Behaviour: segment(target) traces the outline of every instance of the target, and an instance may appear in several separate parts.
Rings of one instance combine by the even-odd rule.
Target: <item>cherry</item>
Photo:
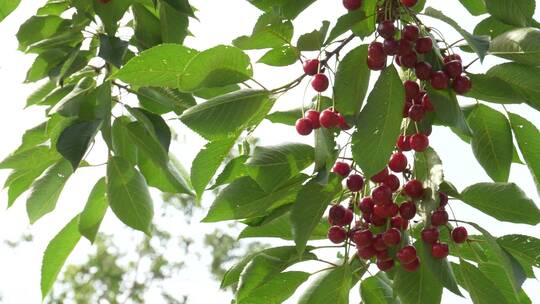
[[[382,185],[377,187],[372,191],[372,195],[371,196],[375,203],[378,204],[387,204],[391,203],[392,199],[392,192],[390,188],[386,186]]]
[[[328,219],[330,224],[333,225],[338,225],[342,220],[345,216],[345,214],[347,210],[344,206],[337,204],[331,207],[329,211],[329,215]]]
[[[397,148],[401,151],[410,151],[411,149],[410,144],[410,140],[409,136],[401,135],[400,135],[398,139],[396,144]]]
[[[399,42],[393,39],[385,39],[383,43],[383,49],[386,55],[392,56],[397,54],[399,49]]]
[[[417,55],[414,53],[409,53],[411,54],[407,54],[400,56],[400,61],[402,66],[408,68],[414,68],[414,67],[417,62]]]
[[[362,247],[358,249],[357,253],[360,258],[366,260],[370,259],[376,255],[377,253],[377,251],[371,246],[367,246],[369,247]]]
[[[417,0],[401,0],[401,2],[404,6],[409,7],[413,7],[415,4],[416,6]]]
[[[396,258],[403,264],[408,264],[414,261],[417,257],[417,252],[415,248],[415,247],[409,245],[403,248],[396,253]]]
[[[407,168],[408,162],[407,157],[402,153],[401,152],[397,152],[392,155],[388,164],[388,168],[393,171],[398,173],[403,172]]]
[[[399,216],[393,216],[391,220],[391,227],[401,230],[406,230],[408,226],[408,221]]]
[[[409,41],[404,39],[400,39],[399,42],[398,55],[402,56],[405,55],[413,53],[413,44]]]
[[[468,233],[465,227],[457,227],[453,229],[451,234],[454,241],[454,242],[459,244],[463,243],[467,240],[468,236]]]
[[[437,210],[433,212],[431,216],[431,221],[432,225],[436,226],[440,226],[445,225],[448,223],[448,213],[444,210]]]
[[[306,136],[310,134],[313,130],[314,129],[313,124],[311,120],[307,118],[301,118],[297,120],[295,125],[297,132],[301,135]]]
[[[371,176],[371,181],[375,183],[380,183],[384,182],[385,178],[388,176],[389,172],[387,167],[386,167],[378,173],[372,177]]]
[[[433,244],[437,242],[439,238],[439,231],[436,229],[438,228],[425,228],[421,233],[421,237],[424,242],[429,244]]]
[[[389,260],[383,261],[377,260],[376,264],[379,269],[380,270],[386,272],[390,270],[394,267],[394,262],[393,260]]]
[[[417,271],[420,265],[420,262],[418,257],[416,257],[413,261],[407,264],[402,264],[402,266],[404,270],[409,272],[413,272]]]
[[[403,113],[403,118],[407,118],[408,117],[408,113],[413,104],[413,102],[411,101],[406,101],[404,106]]]
[[[366,197],[362,199],[359,204],[359,208],[362,212],[363,213],[371,213],[373,212],[374,202],[372,198],[370,197]]]
[[[356,10],[360,8],[362,4],[362,0],[343,0],[343,4],[346,9],[349,10]]]
[[[384,68],[386,64],[386,59],[382,60],[376,60],[373,58],[369,56],[367,58],[367,65],[370,70],[378,71],[384,69]]]
[[[415,179],[409,181],[404,185],[403,190],[406,195],[412,198],[419,198],[423,195],[424,191],[423,184],[419,181]]]
[[[347,233],[345,229],[343,227],[337,226],[333,226],[329,229],[328,234],[328,239],[332,242],[336,244],[343,243],[347,237]]]
[[[376,256],[378,261],[387,261],[392,260],[392,258],[389,254],[388,250],[385,250],[377,252]]]
[[[332,172],[333,172],[343,177],[347,177],[351,171],[350,165],[348,163],[342,162],[336,162],[332,170]]]
[[[421,105],[415,104],[411,106],[411,107],[409,110],[408,115],[411,120],[418,122],[422,120],[424,118],[425,114],[425,110],[423,106]]]
[[[384,218],[384,219],[393,217],[397,212],[400,209],[395,207],[394,208],[394,204],[377,204],[379,205],[375,205],[373,211],[374,215],[380,218]]]
[[[432,70],[432,66],[429,63],[425,62],[417,62],[415,66],[415,73],[417,78],[421,80],[429,80],[431,75]]]
[[[449,81],[448,77],[444,72],[440,71],[436,71],[431,74],[430,79],[430,83],[432,87],[438,90],[446,89],[448,86],[448,81]]]
[[[418,53],[423,54],[431,52],[433,48],[433,41],[428,37],[421,37],[423,38],[418,38],[416,42],[415,48]]]
[[[382,238],[385,244],[389,247],[397,245],[401,240],[401,234],[399,230],[395,228],[390,228],[389,230],[384,233],[383,232]]]
[[[423,106],[424,110],[430,112],[435,111],[435,108],[434,108],[428,95],[426,94],[422,97],[421,104]]]
[[[319,117],[319,121],[321,126],[325,128],[333,128],[338,126],[339,124],[339,117],[336,112],[330,109],[325,109],[327,110],[322,111]]]
[[[418,84],[415,81],[407,80],[402,84],[404,85],[406,98],[408,100],[412,100],[417,97],[420,92],[420,88]]]
[[[368,48],[368,57],[369,57],[378,62],[380,61],[384,61],[386,59],[386,55],[384,50],[383,43],[374,41],[370,44]]]
[[[403,28],[402,33],[402,35],[404,39],[415,42],[418,39],[420,32],[418,27],[414,25],[407,25]]]
[[[401,217],[407,220],[410,220],[414,218],[416,214],[417,209],[415,204],[411,201],[407,201],[407,202],[402,203],[399,208],[400,208],[400,213]]]
[[[385,243],[383,239],[383,234],[379,234],[375,237],[373,247],[378,251],[383,251],[388,249],[388,247]]]
[[[351,129],[351,126],[349,126],[345,119],[345,118],[341,113],[337,113],[339,123],[338,124],[339,128],[343,130],[347,130]]]
[[[318,111],[314,110],[308,110],[306,113],[306,118],[310,120],[314,129],[319,129],[321,125],[319,120],[320,114]]]
[[[379,227],[386,225],[387,221],[387,219],[383,217],[379,217],[374,214],[372,214],[370,218],[371,223],[376,226]]]
[[[343,226],[350,225],[352,222],[354,215],[353,211],[349,209],[346,209],[344,216],[341,219],[338,224],[339,226]]]
[[[444,64],[444,71],[447,75],[449,78],[454,79],[458,77],[462,74],[463,70],[462,64],[461,61],[455,60],[448,62]]]
[[[314,76],[312,81],[311,84],[314,90],[318,92],[322,92],[326,90],[328,88],[329,84],[329,80],[325,74],[319,73]]]
[[[353,242],[355,243],[358,248],[367,247],[371,246],[372,245],[374,241],[374,237],[371,231],[366,229],[367,230],[361,230],[355,231],[352,237]]]
[[[442,192],[440,192],[438,193],[439,197],[439,206],[443,208],[448,204],[448,196],[444,193]]]
[[[426,150],[429,145],[429,139],[427,135],[420,133],[413,135],[410,138],[410,144],[411,148],[417,152],[422,152]]]
[[[396,192],[399,188],[400,187],[400,183],[399,179],[396,175],[392,174],[389,174],[382,183],[382,185],[387,186],[392,192]]]
[[[451,54],[453,55],[448,55],[443,58],[443,62],[446,63],[447,63],[454,60],[458,60],[458,61],[462,62],[462,60],[460,56],[461,55],[455,54]]]
[[[465,94],[470,91],[472,87],[472,83],[469,77],[464,75],[461,75],[454,80],[453,84],[453,88],[455,92],[462,95]]]
[[[395,26],[393,22],[394,21],[387,20],[386,21],[382,21],[378,26],[377,31],[379,35],[386,39],[390,39],[394,37],[396,30]]]
[[[397,56],[395,58],[395,63],[399,66],[401,67],[402,66],[401,63],[400,58],[401,57]]]
[[[361,190],[364,186],[364,181],[363,177],[357,174],[353,174],[349,176],[346,182],[348,189],[352,192],[357,192]]]
[[[318,73],[320,64],[320,61],[317,59],[309,59],[311,60],[307,60],[304,62],[303,69],[305,74],[312,76]]]
[[[431,252],[432,256],[437,259],[442,259],[446,258],[449,254],[449,249],[447,244],[441,243],[436,243],[432,245]]]

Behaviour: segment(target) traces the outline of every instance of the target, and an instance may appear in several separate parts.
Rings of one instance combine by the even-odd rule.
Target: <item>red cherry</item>
[[[392,199],[392,193],[391,189],[386,186],[382,185],[373,189],[371,196],[375,203],[376,204],[387,204],[391,203]]]
[[[408,226],[408,221],[399,216],[393,216],[391,220],[391,227],[401,230],[406,230]]]
[[[430,83],[432,87],[438,90],[440,90],[448,88],[448,84],[449,80],[447,75],[444,72],[440,71],[436,71],[431,74],[430,79]]]
[[[467,240],[468,236],[468,233],[465,227],[457,227],[452,230],[452,238],[454,241],[454,242],[459,244],[463,243]]]
[[[386,60],[386,56],[383,45],[381,42],[377,42],[375,41],[370,44],[368,48],[368,57],[369,57],[378,62]]]
[[[361,190],[364,186],[364,181],[363,177],[357,174],[353,174],[349,176],[346,182],[348,189],[352,192],[357,192]]]
[[[409,151],[411,150],[410,143],[410,136],[400,135],[398,139],[396,144],[397,148],[401,151]]]
[[[403,203],[400,205],[400,213],[401,217],[407,220],[410,220],[414,218],[416,214],[417,209],[415,204],[412,201],[408,201]]]
[[[297,120],[295,125],[297,132],[301,135],[306,136],[310,134],[313,130],[313,124],[311,120],[307,118],[301,118]]]
[[[366,260],[370,259],[376,255],[377,253],[377,251],[371,246],[367,246],[369,247],[365,247],[359,248],[357,253],[360,258]]]
[[[318,73],[320,64],[320,61],[317,59],[309,59],[311,60],[307,60],[304,62],[303,69],[305,74],[312,76]]]
[[[387,186],[392,192],[396,192],[399,188],[400,186],[400,182],[399,178],[395,175],[393,174],[389,174],[382,183],[382,185]]]
[[[385,244],[389,247],[394,246],[400,243],[401,239],[401,234],[399,230],[395,228],[391,228],[383,234],[382,238]]]
[[[429,145],[429,139],[427,135],[420,133],[413,135],[410,138],[410,144],[411,148],[417,152],[422,152],[426,150]]]
[[[385,179],[388,176],[389,172],[387,167],[384,168],[384,169],[375,175],[371,178],[371,181],[375,183],[382,183]]]
[[[380,227],[386,225],[387,221],[387,219],[382,217],[379,217],[374,214],[373,213],[370,217],[370,222],[375,226]]]
[[[356,10],[360,8],[362,4],[362,0],[343,0],[343,4],[346,9],[349,10]]]
[[[416,42],[415,48],[418,53],[423,54],[431,52],[433,48],[433,41],[428,37],[421,37],[423,38],[418,38]]]
[[[417,97],[420,92],[420,88],[418,84],[414,81],[408,80],[404,82],[405,94],[407,100],[412,100]]]
[[[403,118],[407,118],[408,117],[408,113],[413,104],[413,102],[411,101],[406,101],[404,106],[403,113]]]
[[[436,243],[432,245],[431,252],[432,256],[437,259],[442,259],[446,258],[449,254],[449,248],[447,244],[441,243]]]
[[[449,78],[454,79],[458,77],[462,74],[463,70],[463,69],[461,61],[455,60],[454,60],[444,64],[444,72],[446,73]]]
[[[393,216],[396,209],[393,206],[393,204],[377,204],[379,205],[375,205],[373,213],[374,213],[374,215],[380,218],[385,218],[383,219],[389,218]]]
[[[320,74],[316,74],[313,78],[311,84],[314,90],[318,92],[322,92],[326,90],[328,88],[329,84],[329,80],[325,74],[319,73]]]
[[[391,56],[395,55],[398,53],[399,47],[399,42],[393,39],[385,39],[383,43],[383,49],[386,55]]]
[[[376,71],[383,70],[386,64],[386,59],[382,60],[377,60],[369,56],[367,58],[367,65],[370,70]]]
[[[312,123],[313,129],[319,129],[321,125],[320,126],[319,118],[320,114],[318,111],[314,110],[308,110],[305,115],[307,119],[309,119]]]
[[[417,257],[410,263],[406,264],[402,264],[403,269],[409,272],[413,272],[417,271],[420,265],[420,262],[418,257]]]
[[[393,171],[398,173],[403,172],[407,168],[408,162],[407,157],[402,153],[401,152],[397,152],[392,155],[388,164],[388,168]]]
[[[385,250],[377,252],[376,256],[378,261],[387,261],[392,260],[392,258],[389,254],[388,250]]]
[[[374,202],[372,198],[370,197],[366,197],[362,199],[359,204],[359,208],[362,212],[363,213],[371,213],[373,212]]]
[[[409,41],[404,39],[400,39],[399,42],[398,55],[402,56],[405,55],[412,54],[413,52],[413,44]]]
[[[421,104],[425,111],[431,112],[435,111],[435,108],[434,108],[428,95],[426,94],[422,97]]]
[[[393,260],[389,260],[383,261],[377,260],[377,262],[376,264],[379,269],[380,270],[386,272],[390,270],[394,267],[394,262]]]
[[[447,212],[443,210],[436,210],[438,211],[434,211],[431,216],[431,221],[432,225],[436,226],[440,226],[445,225],[448,223],[448,219],[449,217]]]
[[[403,28],[402,33],[402,35],[404,39],[408,40],[413,42],[417,40],[419,36],[420,32],[418,27],[414,25],[407,25]]]
[[[395,58],[395,62],[397,65],[401,67],[402,65],[401,66],[400,56],[396,56]]]
[[[348,209],[343,206],[338,204],[332,206],[329,210],[329,215],[328,219],[330,224],[333,225],[338,225],[342,220],[347,210]]]
[[[445,193],[441,192],[438,193],[439,197],[439,207],[440,207],[444,208],[448,203],[448,197]]]
[[[411,53],[409,54],[408,54],[400,56],[400,61],[402,66],[408,68],[414,68],[416,63],[417,63],[417,56],[415,53]]]
[[[325,128],[334,128],[338,126],[339,124],[339,117],[336,112],[330,109],[325,109],[327,110],[322,111],[319,117],[319,121],[321,126]]]
[[[422,240],[426,243],[431,244],[433,244],[437,242],[439,238],[439,231],[436,229],[438,228],[427,228],[423,230],[422,229],[421,236]]]
[[[343,217],[342,217],[340,221],[337,225],[342,226],[346,226],[351,224],[354,217],[354,214],[352,210],[348,209],[347,208]]]
[[[378,251],[383,251],[388,249],[388,247],[385,243],[383,239],[383,234],[377,234],[379,235],[375,236],[373,247]]]
[[[413,7],[415,4],[416,6],[417,0],[401,0],[401,2],[404,6],[409,7]]]
[[[394,21],[385,20],[387,21],[383,21],[378,25],[377,29],[377,33],[378,31],[379,35],[386,39],[391,39],[394,37],[396,30],[395,26],[393,22]]]
[[[461,62],[462,62],[462,60],[460,56],[461,55],[455,54],[451,54],[453,55],[448,55],[444,57],[443,62],[446,63],[451,62],[449,61],[457,60]]]
[[[470,91],[472,87],[472,83],[469,77],[464,75],[463,75],[456,78],[453,83],[453,88],[455,92],[462,95],[465,94]]]
[[[403,190],[407,196],[411,197],[412,198],[419,198],[423,195],[424,191],[423,184],[419,181],[414,179],[409,181],[404,185]]]
[[[351,171],[350,165],[348,163],[342,162],[336,162],[332,170],[332,172],[333,172],[343,177],[347,177]]]
[[[409,118],[411,118],[411,120],[418,122],[422,120],[424,118],[425,114],[425,110],[423,105],[421,105],[415,104],[411,106],[408,113]]]
[[[403,248],[396,253],[396,258],[403,264],[408,264],[414,261],[417,257],[417,252],[415,248],[415,247],[409,245]]]
[[[351,129],[351,126],[348,125],[346,121],[344,116],[340,113],[337,113],[338,119],[338,126],[343,130],[347,130]]]
[[[372,245],[374,241],[374,237],[371,231],[369,230],[357,230],[353,235],[352,239],[355,244],[356,244],[357,248],[368,247]]]
[[[432,66],[429,63],[425,62],[417,62],[415,66],[415,73],[417,78],[421,80],[429,80],[431,75],[432,70]]]
[[[328,234],[328,239],[332,242],[336,244],[343,243],[347,237],[347,233],[345,229],[339,226],[333,226],[329,229]]]

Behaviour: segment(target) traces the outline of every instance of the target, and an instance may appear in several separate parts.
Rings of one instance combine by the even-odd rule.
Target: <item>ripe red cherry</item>
[[[303,69],[305,74],[312,76],[318,73],[319,69],[320,61],[317,59],[309,59],[311,60],[307,60],[304,62]]]
[[[415,204],[412,201],[408,201],[403,203],[400,205],[400,213],[401,217],[407,220],[410,220],[414,218],[416,214],[417,209]]]
[[[423,195],[424,191],[423,184],[419,181],[415,179],[408,181],[404,186],[403,190],[407,196],[411,197],[412,198],[419,198]]]
[[[431,252],[432,256],[437,259],[442,259],[446,258],[449,254],[449,249],[447,244],[441,243],[436,243],[432,245]]]
[[[453,83],[453,88],[455,92],[462,95],[465,94],[470,91],[472,87],[472,83],[469,77],[463,75],[456,78]]]
[[[309,119],[312,123],[313,129],[319,129],[321,125],[319,120],[320,114],[318,111],[314,110],[308,110],[305,115],[307,119]]]
[[[342,220],[345,216],[346,211],[347,213],[347,208],[341,205],[337,204],[331,207],[329,211],[329,215],[328,219],[330,224],[333,225],[338,225]]]
[[[396,175],[392,174],[389,174],[382,183],[382,185],[387,186],[392,192],[396,192],[399,188],[400,187],[400,183],[399,179]]]
[[[440,71],[436,71],[431,74],[430,79],[430,83],[432,87],[438,90],[446,89],[448,87],[448,83],[449,81],[448,77],[444,72]]]
[[[383,251],[388,249],[388,247],[385,243],[382,237],[383,235],[384,234],[379,234],[375,236],[373,247],[378,251]]]
[[[422,240],[426,243],[431,244],[433,244],[437,242],[439,238],[439,231],[436,229],[438,228],[427,228],[423,230],[422,229],[421,236]]]
[[[325,128],[334,128],[338,126],[339,124],[339,117],[336,112],[330,109],[325,109],[327,110],[322,111],[319,117],[319,121],[321,126]]]
[[[390,218],[396,215],[400,207],[394,206],[394,204],[379,204],[374,206],[373,212],[376,217],[387,219],[385,218]]]
[[[311,120],[307,118],[301,118],[297,120],[295,125],[297,132],[301,135],[306,136],[310,134],[313,130],[313,124]]]
[[[413,53],[413,44],[409,41],[404,39],[400,39],[399,42],[398,55],[402,56],[405,55]]]
[[[386,272],[390,270],[394,267],[394,261],[392,260],[387,260],[383,261],[377,260],[377,262],[376,264],[379,269],[380,270]]]
[[[333,172],[343,177],[347,177],[351,171],[350,165],[348,163],[342,162],[336,162],[332,170],[332,172]]]
[[[352,239],[355,244],[356,244],[357,248],[368,247],[372,245],[374,241],[374,239],[373,235],[371,231],[366,229],[367,230],[357,230],[353,235]]]
[[[403,248],[396,253],[396,258],[403,264],[408,264],[414,261],[417,257],[417,252],[415,248],[415,247],[409,245]]]
[[[387,204],[391,203],[392,199],[392,193],[391,189],[386,186],[382,185],[377,187],[372,191],[372,195],[371,196],[375,203],[376,204]]]
[[[378,62],[383,61],[386,59],[386,55],[384,49],[383,44],[380,42],[375,41],[370,44],[368,48],[368,57],[369,57]]]
[[[414,53],[409,53],[411,54],[407,54],[400,56],[400,61],[402,66],[408,68],[414,68],[417,62],[417,55]]]
[[[392,258],[389,254],[388,250],[382,250],[384,251],[379,251],[376,256],[378,261],[385,261],[392,260]]]
[[[374,202],[372,198],[370,197],[366,197],[362,199],[359,204],[359,208],[362,212],[363,213],[371,213],[373,212]]]
[[[444,210],[436,210],[438,211],[434,211],[431,216],[431,221],[432,225],[436,226],[440,226],[445,225],[448,223],[448,213]]]
[[[397,152],[392,155],[388,164],[388,168],[393,171],[398,173],[403,172],[407,168],[408,162],[407,157],[402,153],[401,152]]]
[[[415,4],[416,6],[417,0],[401,0],[401,2],[404,6],[409,7],[413,7]]]
[[[373,212],[370,217],[370,221],[374,226],[379,227],[386,225],[388,219],[376,216]]]
[[[444,208],[448,203],[448,197],[445,193],[441,192],[438,193],[439,197],[439,207],[440,207]]]
[[[332,242],[336,244],[338,244],[344,242],[347,237],[347,233],[345,229],[343,227],[337,226],[333,226],[329,229],[328,234],[328,239]]]
[[[409,272],[413,272],[417,271],[420,265],[420,262],[418,257],[417,257],[410,263],[406,264],[402,264],[402,266],[404,270]]]
[[[408,115],[411,120],[418,122],[422,120],[424,118],[425,114],[425,110],[423,106],[421,105],[415,104],[411,106],[411,107],[409,110]]]
[[[343,4],[346,9],[349,10],[356,10],[360,8],[362,4],[362,0],[343,0]]]
[[[387,20],[382,22],[378,24],[377,31],[379,35],[386,39],[391,39],[395,36],[396,28],[393,22],[394,21]]]
[[[386,59],[382,60],[377,60],[369,56],[367,58],[367,65],[370,70],[376,71],[383,70],[386,64]]]
[[[462,62],[462,60],[460,56],[461,55],[455,54],[451,54],[453,55],[448,55],[444,57],[443,62],[446,63],[451,62],[449,61],[457,60],[461,62]]]
[[[454,241],[454,242],[459,244],[463,243],[467,240],[468,236],[468,233],[465,227],[457,227],[452,230],[452,238]]]
[[[418,79],[423,80],[429,80],[431,75],[432,69],[432,67],[429,63],[425,62],[418,62],[415,66],[415,73]]]
[[[424,110],[430,112],[435,111],[435,108],[434,108],[428,95],[426,94],[422,97],[421,104],[423,106]]]
[[[372,177],[371,176],[371,181],[375,183],[380,183],[384,182],[385,178],[388,176],[389,172],[387,167],[386,167],[378,173]]]
[[[422,152],[426,150],[429,145],[429,139],[427,135],[420,133],[413,135],[410,138],[410,144],[411,148],[417,152]]]
[[[418,53],[423,54],[431,52],[433,48],[433,41],[428,37],[421,37],[423,38],[418,38],[416,42],[415,48]]]
[[[391,227],[401,230],[406,230],[408,226],[408,221],[399,216],[393,216],[391,220]]]
[[[405,90],[406,99],[408,100],[412,100],[417,97],[420,92],[420,88],[418,84],[414,81],[408,80],[403,83]]]
[[[328,88],[329,84],[329,80],[325,74],[319,73],[320,74],[316,74],[313,78],[311,84],[314,90],[318,92],[322,92],[326,90]]]
[[[403,118],[407,118],[408,117],[408,113],[413,104],[413,102],[411,101],[406,101],[404,106],[403,113]]]
[[[341,113],[337,113],[338,119],[338,126],[343,130],[347,130],[351,129],[351,126],[349,126],[345,119],[345,118]]]
[[[357,174],[353,174],[349,176],[346,182],[348,189],[352,192],[357,192],[361,190],[364,186],[364,181],[363,177]]]
[[[402,33],[402,35],[404,39],[415,42],[418,39],[419,35],[420,32],[418,27],[414,25],[407,25],[403,28]]]
[[[383,234],[382,238],[385,244],[390,247],[393,246],[398,245],[401,240],[401,234],[399,230],[394,228],[391,228]]]
[[[385,39],[383,43],[383,49],[386,55],[391,56],[395,55],[398,53],[399,47],[399,42],[393,39]]]
[[[357,253],[360,258],[366,260],[370,259],[376,255],[377,253],[377,251],[371,246],[367,246],[369,247],[363,247],[358,249]]]
[[[409,151],[411,150],[410,143],[409,144],[410,139],[409,136],[401,135],[400,135],[398,139],[396,144],[397,148],[401,151]]]
[[[454,60],[444,64],[444,72],[446,73],[449,78],[454,79],[458,77],[462,74],[463,70],[463,69],[461,61],[455,60]]]

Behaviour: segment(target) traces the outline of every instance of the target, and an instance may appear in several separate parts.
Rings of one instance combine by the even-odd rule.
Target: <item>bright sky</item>
[[[55,212],[44,217],[34,225],[30,227],[25,211],[24,197],[19,199],[11,209],[0,208],[0,240],[16,240],[22,233],[29,232],[35,236],[35,241],[12,252],[0,245],[0,293],[6,303],[40,303],[39,283],[41,256],[49,240],[76,214],[81,211],[92,185],[103,173],[103,168],[78,170],[68,183],[59,201]],[[17,11],[0,24],[0,82],[2,86],[2,110],[0,114],[0,128],[2,136],[0,155],[2,159],[18,146],[23,132],[43,121],[43,110],[39,108],[24,109],[26,98],[36,85],[22,85],[27,70],[33,61],[32,56],[18,52],[15,34],[21,22],[31,16],[45,0],[24,1]],[[214,1],[192,0],[191,4],[198,8],[199,22],[193,21],[189,29],[196,36],[187,40],[189,46],[200,50],[220,44],[228,44],[238,36],[250,33],[259,12],[245,0]],[[490,180],[475,159],[470,148],[446,129],[436,127],[431,137],[432,145],[443,159],[446,178],[460,189],[474,183]],[[190,261],[193,265],[184,271],[171,288],[190,294],[193,303],[228,303],[216,283],[209,279],[207,267],[197,261]],[[452,202],[457,218],[476,222],[497,236],[514,233],[527,234],[540,238],[540,227],[501,223],[459,202]],[[334,21],[345,12],[339,0],[320,0],[298,17],[295,23],[295,37],[319,27],[322,20]],[[296,65],[286,69],[255,65],[255,78],[268,87],[276,87],[300,74],[300,66]],[[291,128],[264,122],[257,133],[265,145],[280,143],[284,141],[308,141],[298,136]],[[459,21],[460,25],[470,31],[481,18],[473,18],[456,2],[428,0],[428,5],[443,10],[445,14]],[[185,138],[189,144],[176,145],[172,151],[189,167],[191,161],[204,142],[194,134],[188,133]],[[525,166],[513,165],[510,180],[519,184],[526,193],[538,203],[539,199],[532,179]],[[276,108],[285,109],[299,106],[304,98],[304,87],[280,99]],[[526,115],[535,125],[540,126],[540,113],[525,106],[510,106],[511,111]],[[540,303],[540,283],[531,280],[523,285],[534,303]],[[83,239],[68,262],[82,261],[91,246]],[[216,227],[194,223],[191,227],[179,227],[177,231],[188,231],[200,236]],[[444,30],[448,41],[458,40],[456,33],[440,23],[424,17],[425,21]],[[488,56],[483,65],[475,64],[473,72],[484,71],[501,61]],[[110,213],[101,229],[111,234],[119,224]],[[446,292],[443,303],[470,303]],[[4,206],[8,195],[2,190],[0,201]],[[359,298],[357,288],[350,293],[357,303]],[[4,170],[0,174],[2,184],[9,172]],[[180,124],[174,121],[172,127],[179,128]],[[255,60],[262,53],[253,53]],[[297,293],[288,303],[294,303]],[[203,251],[199,245],[194,250]],[[128,234],[125,238],[131,238],[134,234]],[[128,241],[125,246],[134,246]],[[186,133],[184,127],[181,132]]]

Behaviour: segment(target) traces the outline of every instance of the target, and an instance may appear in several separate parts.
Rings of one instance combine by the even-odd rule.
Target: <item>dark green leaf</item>
[[[520,150],[525,160],[537,187],[538,192],[540,193],[540,132],[536,126],[524,118],[516,114],[509,113],[509,116],[513,132],[516,138]]]
[[[284,20],[280,17],[273,14],[262,14],[259,18],[252,32],[251,36],[243,36],[239,37],[233,41],[233,45],[239,48],[246,50],[256,49],[277,48],[281,47],[285,45],[289,45],[293,35],[293,26],[292,22],[288,20]]]
[[[439,303],[442,296],[443,287],[428,268],[429,267],[421,262],[419,270],[412,272],[408,272],[400,267],[397,272],[394,278],[394,291],[399,297],[401,303],[406,304],[433,303]]]
[[[498,78],[484,74],[469,74],[468,75],[474,84],[471,90],[465,96],[473,98],[495,103],[510,104],[524,103],[525,101],[521,95],[508,83]]]
[[[331,130],[320,128],[314,131],[315,135],[315,171],[319,172],[324,169],[330,170],[331,166],[334,164],[338,154],[336,147],[335,137]]]
[[[49,15],[47,16],[33,16],[22,24],[17,34],[16,35],[19,42],[19,50],[25,50],[32,44],[43,40],[49,38],[58,33],[64,32],[69,28],[70,24],[69,20],[64,19],[58,16]]]
[[[247,176],[248,174],[245,164],[248,158],[248,155],[241,155],[230,160],[216,179],[215,183],[212,185],[211,189],[214,189],[219,186],[231,183],[236,179],[243,176]]]
[[[74,170],[76,170],[86,153],[90,145],[102,124],[102,120],[94,120],[92,121],[85,121],[77,122],[66,128],[61,134],[56,145],[57,150],[64,158],[70,162]]]
[[[156,114],[162,114],[173,111],[179,115],[189,108],[196,105],[196,102],[194,98],[191,94],[183,93],[175,89],[154,87],[142,87],[136,93],[142,106]]]
[[[352,273],[349,265],[345,263],[345,265],[337,267],[325,272],[314,282],[310,286],[302,296],[298,302],[298,304],[326,304],[330,303],[337,304],[349,304],[349,291],[351,287],[352,277]]]
[[[525,301],[521,301],[519,292],[521,291],[521,285],[525,279],[524,275],[518,283],[518,287],[517,292],[513,290],[511,279],[505,272],[505,268],[501,265],[495,262],[488,262],[479,263],[479,269],[490,281],[494,283],[496,287],[503,295],[507,303],[514,303],[531,304],[531,302],[525,294]],[[510,258],[512,261],[512,266],[518,267],[517,272],[518,270],[521,275],[523,272],[520,265],[519,266],[511,256]]]
[[[112,128],[112,143],[114,154],[123,158],[129,161],[133,164],[137,164],[137,149],[131,140],[127,127],[131,122],[130,118],[126,116],[120,116],[114,120]]]
[[[282,0],[278,1],[258,0],[248,0],[251,4],[264,11],[267,12],[277,13],[278,14],[286,19],[293,19],[295,18],[310,5],[316,1],[314,0]]]
[[[492,39],[508,31],[515,29],[515,27],[501,22],[497,19],[491,16],[479,22],[473,31],[474,35],[481,36],[485,35],[491,37]]]
[[[193,8],[191,6],[188,0],[162,0],[167,3],[179,12],[181,12],[188,15],[192,17],[195,17]]]
[[[388,277],[383,272],[379,272],[374,276],[362,280],[360,287],[360,292],[363,303],[368,304],[397,304],[400,302],[395,297],[393,293],[392,283]]]
[[[241,301],[237,299],[237,303],[262,304],[278,304],[282,303],[291,296],[293,295],[297,288],[309,278],[310,274],[308,273],[296,271],[289,271],[276,274],[269,278],[268,278],[266,282],[250,291],[249,295],[242,297]]]
[[[80,234],[86,237],[92,244],[94,241],[100,225],[107,210],[108,204],[106,194],[106,182],[105,178],[101,178],[95,185],[92,190],[84,208],[79,217],[78,227]]]
[[[520,28],[506,32],[501,35],[496,37],[492,42],[489,50],[490,54],[497,56],[523,64],[534,66],[540,65],[540,30],[535,28]]]
[[[497,239],[497,243],[505,250],[513,256],[524,268],[524,269],[532,267],[540,268],[540,240],[536,238],[530,236],[522,235],[507,235]]]
[[[433,105],[436,111],[436,115],[437,123],[447,126],[451,127],[456,128],[461,132],[468,135],[472,135],[472,132],[469,127],[466,120],[461,108],[460,107],[456,96],[454,92],[449,91],[437,91],[432,89],[428,89],[428,94]]]
[[[258,61],[258,63],[263,63],[272,66],[278,66],[276,67],[287,66],[293,64],[298,60],[299,56],[299,52],[296,48],[289,46],[283,46],[271,50],[264,54]]]
[[[486,5],[487,10],[489,14],[503,22],[508,24],[520,27],[524,27],[528,25],[531,21],[535,10],[535,0],[484,0]]]
[[[128,45],[128,42],[122,40],[118,38],[105,35],[100,35],[99,37],[100,41],[100,45],[99,52],[98,56],[110,63],[118,67],[122,66],[124,56],[126,53]]]
[[[490,76],[496,77],[510,84],[526,101],[530,106],[540,111],[540,87],[537,85],[540,81],[540,68],[523,65],[516,63],[504,63],[504,64],[493,66],[486,74]]]
[[[341,60],[336,73],[334,89],[335,95],[335,109],[344,115],[356,117],[360,110],[366,96],[369,83],[370,71],[364,61],[367,56],[367,45],[362,45],[352,50]]]
[[[289,212],[282,215],[259,226],[249,226],[243,229],[238,238],[257,238],[261,237],[276,238],[287,240],[293,240],[292,227]],[[315,228],[309,240],[317,240],[326,239],[328,230],[330,227],[326,218],[321,218],[320,222]]]
[[[123,16],[126,12],[130,5],[132,4],[133,0],[116,0],[105,3],[100,2],[102,1],[93,1],[94,5],[94,9],[96,13],[100,19],[103,23],[106,31],[110,36],[114,36],[116,32],[118,27],[118,23]]]
[[[359,10],[352,11],[338,18],[337,22],[330,32],[326,40],[325,45],[333,41],[340,36],[350,30],[354,31],[361,29],[367,29],[367,25],[370,19],[362,9],[357,9]],[[367,36],[370,34],[365,30],[363,37]],[[370,0],[371,3],[375,1]]]
[[[489,278],[485,275],[477,268],[471,264],[463,260],[460,260],[460,264],[455,266],[454,268],[458,274],[458,278],[461,286],[465,288],[468,291],[471,298],[475,304],[507,303],[503,295]]]
[[[421,262],[432,274],[438,281],[441,285],[457,295],[463,296],[460,291],[453,271],[447,259],[435,259],[431,254],[431,246],[424,243],[420,241],[415,243]]]
[[[323,47],[327,33],[329,28],[330,22],[324,20],[320,29],[312,31],[312,32],[301,35],[298,39],[297,46],[300,51],[319,51]]]
[[[149,186],[155,187],[163,192],[172,193],[182,193],[190,195],[194,195],[187,179],[187,174],[182,174],[186,171],[177,160],[173,156],[166,165],[158,165],[145,155],[138,155],[138,166]]]
[[[147,7],[139,3],[135,3],[132,5],[133,19],[135,25],[133,41],[143,50],[158,46],[163,42],[161,31],[161,23],[154,9],[152,7],[152,11]],[[177,60],[185,60],[182,58],[177,58]],[[168,65],[164,63],[159,66]],[[160,84],[152,84],[156,86]],[[138,58],[139,56],[134,57]]]
[[[167,3],[162,2],[159,6],[159,12],[161,28],[161,34],[163,43],[175,43],[182,44],[184,40],[189,33],[188,29],[189,21],[188,15],[175,9],[175,8]],[[169,0],[168,2],[174,2]]]

